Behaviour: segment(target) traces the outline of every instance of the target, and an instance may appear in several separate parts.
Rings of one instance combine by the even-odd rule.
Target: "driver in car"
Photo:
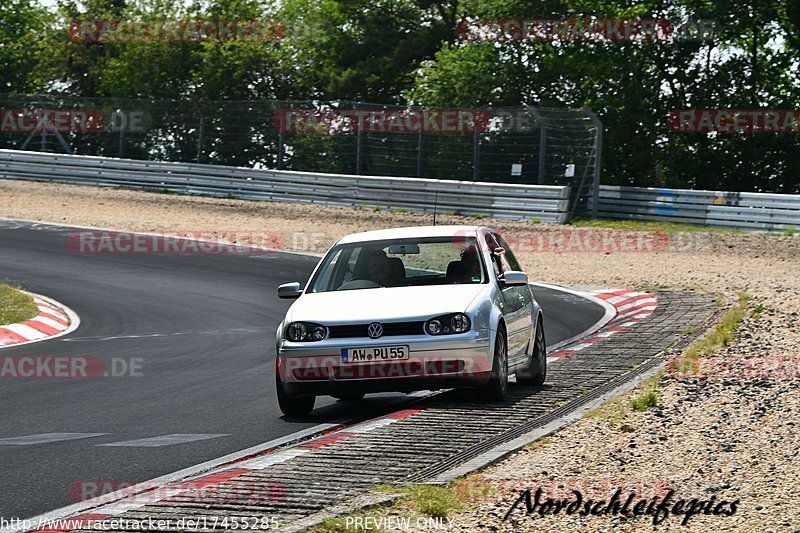
[[[461,253],[460,261],[462,265],[461,273],[465,282],[471,282],[480,281],[482,277],[481,270],[481,266],[477,250],[473,247],[466,247]]]

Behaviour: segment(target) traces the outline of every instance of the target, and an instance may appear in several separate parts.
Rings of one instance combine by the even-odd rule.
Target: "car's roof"
[[[477,232],[483,226],[455,225],[439,225],[435,226],[426,226],[404,227],[370,231],[352,234],[341,238],[339,241],[340,244],[381,240],[408,238],[437,237],[462,237],[475,236]]]

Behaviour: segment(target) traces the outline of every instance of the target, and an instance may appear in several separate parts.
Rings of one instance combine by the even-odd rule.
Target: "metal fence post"
[[[547,127],[544,121],[541,121],[540,132],[539,154],[537,183],[541,185],[545,184],[545,168],[547,144]]]
[[[416,176],[421,178],[422,174],[423,154],[423,132],[422,134],[423,128],[421,124],[420,127],[418,137],[417,169]]]
[[[201,160],[204,142],[205,132],[205,124],[204,115],[201,109],[200,114],[199,130],[198,141],[198,146],[196,158],[196,163],[201,163]]]
[[[474,140],[473,138],[474,146],[473,171],[473,181],[479,181],[480,175],[480,136],[479,131],[476,124],[474,127]]]
[[[277,168],[280,170],[284,169],[285,149],[285,133],[283,130],[279,132],[279,142],[277,164]]]
[[[602,123],[589,107],[585,105],[584,110],[596,128],[596,132],[594,148],[594,171],[592,193],[592,202],[591,215],[593,219],[597,217],[599,205],[600,173],[601,157],[603,134],[603,127]]]
[[[120,126],[119,139],[119,143],[118,158],[124,158],[125,134],[124,136],[126,125],[127,127],[127,122]]]
[[[362,174],[362,139],[363,137],[362,128],[358,128],[356,143],[356,174],[358,175]]]
[[[540,125],[540,136],[538,160],[537,184],[542,185],[545,183],[545,166],[547,129],[544,118],[538,110],[527,104],[525,108],[535,119]]]

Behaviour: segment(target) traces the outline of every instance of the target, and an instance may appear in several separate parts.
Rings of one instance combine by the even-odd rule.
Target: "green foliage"
[[[415,511],[423,515],[435,517],[446,517],[455,511],[462,509],[465,505],[460,501],[457,484],[444,486],[428,484],[416,484],[397,487],[389,485],[377,485],[374,490],[380,492],[388,492],[401,493],[406,496],[400,503],[409,503]]]
[[[649,390],[636,397],[632,398],[630,403],[632,408],[637,411],[645,411],[652,407],[658,406],[658,393],[654,390]]]
[[[738,233],[738,231],[700,226],[694,224],[659,221],[621,220],[575,218],[568,223],[572,226],[587,228],[605,228],[626,231],[646,231],[670,233],[682,232],[723,233]]]
[[[602,182],[611,184],[773,192],[800,192],[800,181],[795,170],[800,164],[800,134],[716,134],[671,132],[666,121],[670,111],[685,109],[794,109],[800,98],[797,65],[800,60],[800,4],[795,1],[764,2],[671,0],[627,4],[605,0],[461,0],[300,0],[191,2],[102,0],[4,0],[0,5],[0,92],[23,94],[42,92],[85,97],[178,99],[196,102],[200,110],[211,100],[333,100],[452,107],[521,105],[592,108],[604,124]],[[528,42],[459,42],[454,29],[462,17],[561,19],[595,17],[609,19],[659,18],[679,22],[689,19],[712,21],[717,26],[708,40]],[[74,42],[66,37],[68,22],[82,19],[165,20],[277,20],[286,31],[277,42]],[[226,134],[225,142],[203,147],[207,163],[250,164],[270,158],[235,150],[237,139],[263,138],[265,147],[274,142],[269,122],[252,111],[213,119],[205,126]],[[319,158],[317,153],[336,154],[337,143],[351,140],[317,138],[297,141],[286,158],[307,161],[315,153],[320,171],[353,172],[353,163],[334,156]],[[197,132],[180,131],[180,120],[165,119],[158,131],[189,152]],[[437,152],[437,139],[429,139],[429,155]],[[459,159],[441,149],[438,157],[450,157],[457,166]]]
[[[46,56],[44,41],[52,31],[54,16],[38,3],[31,0],[3,0],[0,4],[0,93],[18,93],[22,94],[42,91],[55,73],[45,71],[43,61]]]
[[[714,134],[672,132],[665,123],[669,111],[684,109],[792,109],[800,96],[795,67],[800,55],[800,8],[793,3],[777,4],[738,1],[719,3],[673,0],[656,4],[644,3],[624,8],[604,0],[533,3],[474,1],[463,6],[467,15],[489,18],[526,16],[541,19],[590,17],[628,19],[639,17],[660,18],[679,21],[689,18],[713,21],[717,27],[712,39],[701,41],[612,42],[513,42],[491,43],[460,42],[445,47],[419,69],[414,88],[406,94],[413,101],[427,105],[509,105],[519,103],[560,107],[591,107],[604,123],[603,183],[624,185],[685,187],[723,190],[800,192],[800,183],[794,170],[800,163],[800,136],[788,134]]]
[[[724,313],[712,331],[694,342],[677,358],[670,363],[669,367],[672,372],[691,374],[696,373],[699,357],[712,354],[728,345],[734,340],[736,331],[747,315],[747,309],[752,297],[741,292],[738,297],[738,302]],[[756,307],[756,313],[760,313],[764,309]]]

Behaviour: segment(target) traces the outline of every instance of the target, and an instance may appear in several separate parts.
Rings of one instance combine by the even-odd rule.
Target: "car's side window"
[[[503,272],[510,270],[518,271],[522,270],[520,265],[507,243],[500,235],[494,234],[495,237],[500,246],[504,249],[501,259]]]

